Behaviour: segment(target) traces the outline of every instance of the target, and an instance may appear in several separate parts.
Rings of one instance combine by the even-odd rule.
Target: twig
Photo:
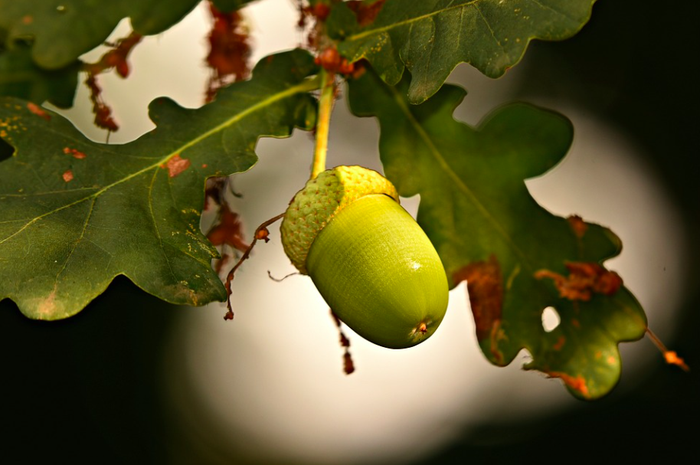
[[[284,212],[264,222],[256,229],[253,240],[238,261],[229,272],[226,279],[225,284],[227,295],[227,308],[228,310],[224,317],[224,320],[232,320],[234,317],[234,313],[232,309],[231,298],[232,293],[231,286],[236,270],[241,266],[242,262],[249,258],[251,252],[258,240],[269,241],[269,232],[267,227],[280,219],[284,216]]]
[[[272,275],[270,271],[268,269],[268,277],[272,280],[279,283],[292,276],[299,275],[301,274],[298,272],[293,272],[288,274],[281,278],[276,278],[273,276]]]

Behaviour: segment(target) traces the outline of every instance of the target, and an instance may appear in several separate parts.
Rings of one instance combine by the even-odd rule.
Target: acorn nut
[[[340,166],[321,173],[296,194],[286,212],[280,229],[285,252],[300,273],[309,275],[322,296],[339,319],[365,339],[387,348],[407,348],[422,342],[434,332],[444,317],[448,301],[448,284],[443,265],[431,242],[417,223],[400,205],[398,193],[392,183],[375,171],[358,166]]]

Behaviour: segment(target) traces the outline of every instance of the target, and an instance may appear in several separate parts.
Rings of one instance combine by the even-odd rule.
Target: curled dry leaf
[[[213,18],[213,25],[208,37],[210,49],[206,59],[207,66],[211,69],[211,75],[208,82],[205,96],[206,102],[212,101],[219,89],[231,83],[249,78],[250,72],[249,61],[251,54],[248,31],[243,22],[243,18],[239,10],[226,13],[220,11],[210,3],[210,12]]]
[[[354,362],[349,350],[350,342],[346,335],[342,332],[341,321],[331,308],[330,313],[332,318],[338,330],[339,334],[339,342],[341,346],[344,350],[343,357],[343,370],[346,375],[352,374],[355,370]]]
[[[102,90],[97,81],[97,76],[111,69],[116,69],[117,74],[123,78],[127,78],[130,73],[130,67],[128,63],[128,56],[136,45],[142,40],[143,35],[133,32],[127,37],[119,40],[116,44],[112,45],[113,48],[106,53],[95,63],[88,63],[84,64],[83,69],[87,72],[86,85],[90,91],[90,98],[93,104],[94,121],[97,126],[112,132],[118,131],[119,127],[112,115],[112,111],[109,105],[103,99],[101,94]]]

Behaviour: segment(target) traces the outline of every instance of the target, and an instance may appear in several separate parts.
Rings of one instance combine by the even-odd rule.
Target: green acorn
[[[286,254],[300,273],[309,275],[319,291],[332,310],[341,320],[362,337],[381,346],[392,348],[406,348],[420,343],[432,334],[443,319],[448,304],[448,284],[443,265],[431,242],[412,217],[400,206],[398,193],[391,183],[377,172],[358,166],[340,166],[321,173],[296,194],[285,213],[281,228],[282,241]]]

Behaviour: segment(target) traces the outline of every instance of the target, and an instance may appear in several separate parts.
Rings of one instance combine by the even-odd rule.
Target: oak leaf
[[[646,331],[646,318],[642,307],[614,273],[604,268],[604,261],[620,253],[621,241],[607,228],[577,219],[558,218],[537,204],[528,191],[524,179],[540,176],[557,165],[569,150],[573,134],[572,124],[560,114],[526,104],[513,104],[494,111],[475,128],[455,120],[452,114],[465,95],[465,90],[448,84],[424,104],[411,105],[406,97],[408,76],[396,87],[388,86],[370,69],[360,78],[350,82],[349,106],[357,116],[377,116],[381,130],[379,147],[385,173],[405,198],[421,194],[417,218],[438,251],[453,287],[466,279],[480,347],[489,361],[500,366],[509,364],[524,347],[533,358],[524,368],[535,369],[562,380],[573,395],[588,399],[600,397],[611,390],[620,377],[619,342],[640,339]],[[541,279],[556,276],[568,285],[571,269],[575,276],[574,285],[590,294],[588,299],[572,299],[562,295],[554,279]],[[560,315],[561,323],[551,331],[543,329],[542,314],[550,306]]]
[[[48,112],[49,120],[35,113],[31,103],[11,98],[0,99],[0,136],[16,149],[13,156],[0,162],[0,296],[14,300],[24,314],[32,318],[50,320],[68,317],[80,311],[119,275],[125,275],[144,290],[164,300],[177,304],[200,305],[227,298],[224,286],[210,264],[218,254],[200,230],[200,215],[203,208],[206,178],[246,171],[257,159],[254,150],[259,136],[287,137],[295,126],[310,129],[315,121],[315,102],[310,93],[319,83],[306,77],[316,69],[310,54],[299,50],[263,58],[254,70],[252,79],[234,84],[220,91],[215,102],[195,110],[184,109],[165,97],[151,102],[150,115],[157,128],[126,145],[105,145],[90,141],[60,116]]]
[[[589,20],[594,0],[570,0],[563,2],[520,0],[456,0],[447,2],[438,0],[387,0],[378,4],[381,8],[371,20],[363,22],[345,3],[335,5],[327,22],[329,34],[337,40],[340,53],[352,62],[364,58],[368,60],[386,83],[394,86],[401,78],[406,68],[413,77],[407,90],[409,101],[414,104],[423,102],[437,91],[454,68],[461,62],[468,62],[489,77],[498,77],[519,62],[531,40],[562,40],[576,34]]]

